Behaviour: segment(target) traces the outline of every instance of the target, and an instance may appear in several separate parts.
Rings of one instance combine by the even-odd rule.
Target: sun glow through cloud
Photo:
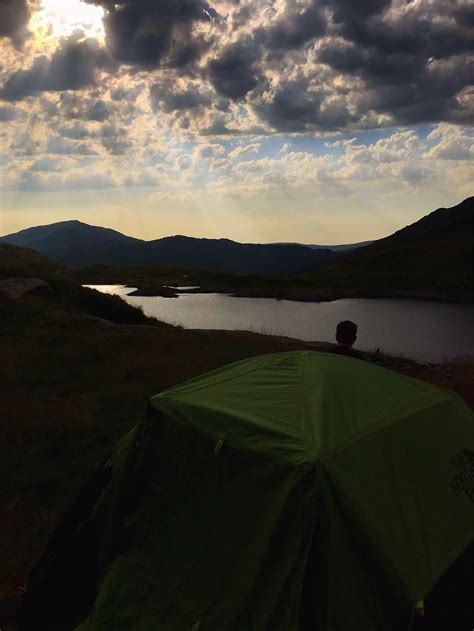
[[[104,8],[89,4],[79,0],[42,0],[41,4],[41,8],[37,16],[41,22],[49,27],[52,36],[57,38],[70,36],[75,30],[82,30],[86,36],[102,41],[104,38],[104,29],[103,24]]]

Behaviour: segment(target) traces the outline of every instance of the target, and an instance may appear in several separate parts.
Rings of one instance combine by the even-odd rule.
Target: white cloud
[[[225,149],[222,145],[215,143],[208,143],[204,144],[199,144],[195,146],[193,152],[193,156],[194,160],[206,160],[218,157],[225,153]]]
[[[470,160],[474,159],[474,128],[469,128],[465,129],[451,125],[443,124],[437,126],[428,136],[428,140],[437,140],[438,142],[423,155],[427,158],[437,158],[445,160]]]
[[[231,164],[229,160],[225,158],[221,158],[216,160],[211,163],[210,170],[213,172],[219,172],[224,170],[228,168]]]
[[[254,143],[247,145],[239,146],[229,153],[228,156],[231,159],[235,159],[247,155],[251,153],[257,153],[260,151],[261,145],[260,143]]]

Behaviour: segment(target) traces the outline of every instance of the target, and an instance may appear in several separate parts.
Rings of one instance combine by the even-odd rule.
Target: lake
[[[338,322],[345,319],[353,320],[359,327],[356,347],[362,350],[380,350],[389,354],[401,355],[422,361],[437,362],[468,356],[474,357],[474,305],[446,303],[431,301],[381,299],[346,299],[320,303],[309,303],[257,298],[236,298],[223,294],[183,294],[176,298],[126,296],[134,289],[120,285],[88,285],[101,291],[119,295],[130,304],[142,307],[145,314],[169,323],[180,325],[186,328],[210,329],[245,330],[268,334],[282,335],[309,341],[334,341],[335,328]]]

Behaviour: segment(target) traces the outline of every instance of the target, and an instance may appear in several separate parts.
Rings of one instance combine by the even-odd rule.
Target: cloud
[[[72,125],[68,124],[60,126],[57,130],[61,136],[75,140],[82,140],[86,138],[92,137],[97,135],[97,133],[87,127],[84,123],[74,122]]]
[[[321,8],[317,2],[311,2],[303,9],[299,3],[286,3],[285,11],[282,13],[281,17],[268,27],[259,27],[253,36],[262,43],[264,47],[272,51],[279,51],[283,52],[294,49],[298,49],[314,38],[322,36],[326,29],[326,25]]]
[[[411,124],[434,121],[451,121],[465,122],[474,119],[472,108],[464,107],[456,98],[469,82],[474,70],[471,54],[474,50],[474,34],[466,12],[467,6],[458,1],[458,20],[453,20],[453,4],[438,0],[421,0],[409,3],[399,3],[382,0],[355,3],[344,0],[328,0],[327,4],[332,10],[336,36],[324,42],[318,51],[318,60],[343,76],[357,78],[364,82],[368,95],[365,107],[387,115],[393,123]]]
[[[11,106],[0,106],[0,122],[11,122],[19,117],[19,111],[15,108]]]
[[[61,95],[58,105],[61,114],[66,120],[79,119],[85,121],[90,121],[103,122],[110,118],[115,112],[117,108],[113,102],[102,99],[94,98],[90,98],[82,93],[66,92]]]
[[[40,192],[78,190],[81,191],[88,190],[107,189],[120,185],[117,181],[108,174],[100,173],[85,173],[70,172],[66,174],[35,172],[30,170],[20,173],[18,177],[4,182],[2,188],[5,190],[10,190],[30,192]]]
[[[424,154],[424,157],[431,158],[438,158],[444,160],[474,160],[474,132],[470,130],[465,131],[457,127],[450,125],[443,124],[436,127],[428,136],[428,140],[433,140],[438,141],[431,149]]]
[[[106,11],[104,22],[107,37],[106,42],[109,52],[119,62],[151,68],[156,67],[163,63],[175,67],[183,67],[197,60],[206,48],[206,40],[195,25],[214,22],[218,13],[206,3],[198,0],[126,0],[120,3],[115,3],[108,0],[89,0],[94,4],[103,6]]]
[[[216,143],[198,144],[194,149],[193,154],[194,160],[206,160],[217,157],[225,153],[225,148],[221,145]]]
[[[23,186],[64,187],[66,181],[54,165],[75,163],[76,176],[93,174],[101,159],[111,165],[107,177],[126,186],[190,186],[193,191],[208,180],[241,196],[246,186],[253,191],[308,190],[371,186],[396,190],[397,178],[402,188],[433,186],[434,176],[452,172],[467,189],[465,174],[472,158],[472,135],[459,127],[474,122],[473,10],[468,0],[360,0],[280,0],[270,3],[265,0],[220,1],[214,8],[201,0],[88,0],[104,8],[106,37],[104,45],[78,34],[58,40],[47,33],[43,42],[38,31],[20,54],[7,42],[0,78],[0,117],[2,140],[8,149],[9,169],[18,173],[30,168],[37,179]],[[25,32],[25,17],[19,1],[18,25],[17,34]],[[416,131],[420,122],[434,129],[427,139]],[[14,29],[2,21],[0,33],[13,37]],[[14,3],[0,0],[0,17],[6,6]],[[378,129],[376,139],[363,131]],[[276,159],[265,163],[268,153]],[[27,4],[34,10],[36,0]]]
[[[97,151],[87,142],[81,142],[58,136],[50,136],[47,141],[45,152],[50,154],[69,155],[98,155]]]
[[[67,168],[67,163],[63,157],[59,158],[46,155],[36,159],[29,167],[31,171],[38,172],[61,172]]]
[[[131,146],[131,142],[127,137],[125,129],[114,124],[104,124],[101,129],[101,141],[103,146],[110,154],[117,155],[124,155],[129,147]]]
[[[192,167],[193,161],[192,156],[189,154],[184,154],[179,156],[178,156],[176,160],[176,164],[177,168],[183,171],[190,169]]]
[[[20,45],[24,36],[25,30],[29,20],[29,12],[26,0],[0,0],[0,37],[9,37],[16,46]]]
[[[164,81],[161,83],[154,84],[150,86],[150,99],[152,106],[155,111],[159,109],[167,113],[173,112],[179,110],[190,110],[211,104],[211,99],[207,95],[203,93],[202,87],[198,84],[191,84],[182,90],[176,90],[170,81]]]
[[[308,127],[317,127],[321,114],[320,109],[324,94],[316,90],[312,90],[305,79],[291,81],[286,81],[273,90],[266,92],[253,106],[255,112],[275,129],[290,132],[302,132]]]
[[[260,143],[253,143],[251,144],[237,147],[227,155],[231,159],[235,159],[251,153],[259,153],[261,145]]]
[[[47,91],[59,92],[69,90],[76,90],[95,85],[96,79],[96,69],[106,67],[109,63],[105,54],[96,41],[91,39],[79,40],[74,36],[68,39],[63,39],[51,58],[41,55],[35,58],[30,68],[25,70],[19,69],[8,78],[0,92],[0,97],[9,101],[17,101],[36,94]]]
[[[255,59],[255,50],[250,45],[241,42],[228,47],[216,58],[211,61],[208,67],[209,75],[211,82],[218,94],[233,99],[239,99],[243,97],[257,85],[258,81],[254,67]]]
[[[215,160],[211,163],[210,170],[212,172],[219,172],[224,170],[229,167],[231,163],[228,159],[224,158],[220,158],[220,159]]]

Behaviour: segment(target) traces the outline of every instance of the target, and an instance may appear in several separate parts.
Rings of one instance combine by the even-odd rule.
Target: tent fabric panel
[[[98,596],[91,614],[77,629],[156,629],[161,631],[191,630],[198,622],[202,629],[225,631],[273,629],[277,631],[297,631],[299,622],[299,608],[306,557],[312,525],[314,500],[314,472],[308,467],[289,466],[254,453],[236,450],[225,444],[216,453],[214,441],[205,434],[166,416],[149,407],[146,416],[127,446],[125,471],[117,473],[116,485],[123,490],[117,495],[112,484],[106,491],[95,513],[97,530],[103,534],[99,544],[103,569]],[[115,556],[111,555],[110,537],[114,542]]]
[[[298,351],[272,354],[239,362],[172,388],[151,399],[151,404],[158,409],[172,410],[184,420],[189,409],[189,422],[222,433],[222,440],[230,440],[238,448],[241,430],[243,443],[247,443],[249,435],[267,437],[258,446],[261,451],[277,449],[284,460],[285,447],[290,446],[288,459],[293,462],[296,449],[305,458],[314,462],[322,455],[327,455],[360,436],[383,424],[389,425],[399,416],[418,408],[432,405],[438,401],[452,398],[453,393],[422,381],[410,378],[359,359],[309,351]],[[227,421],[220,424],[219,415]],[[215,422],[210,423],[210,414]]]
[[[324,527],[319,541],[314,548],[314,552],[324,563],[324,572],[323,577],[326,599],[326,607],[323,618],[325,624],[322,628],[328,631],[344,631],[351,629],[370,631],[392,631],[403,617],[411,610],[412,606],[406,595],[400,587],[400,580],[368,537],[362,525],[354,520],[330,470],[320,465],[318,476],[318,484],[320,489]]]
[[[454,396],[437,405],[418,411],[383,429],[347,446],[324,464],[333,481],[333,492],[346,507],[347,519],[346,528],[365,532],[374,555],[378,553],[399,578],[400,588],[413,606],[425,597],[446,569],[473,539],[474,517],[474,504],[467,494],[457,493],[452,487],[458,473],[455,462],[468,449],[474,449],[474,425],[471,411],[460,398]]]
[[[279,353],[271,355],[247,360],[222,369],[221,379],[217,379],[221,371],[215,371],[203,377],[202,382],[194,380],[166,391],[151,399],[150,403],[157,408],[175,414],[182,410],[181,418],[191,424],[202,427],[204,431],[214,430],[219,432],[232,430],[233,436],[232,445],[239,447],[239,432],[242,428],[245,440],[250,435],[267,437],[269,441],[262,445],[262,451],[266,446],[270,449],[281,440],[292,439],[301,451],[306,449],[301,422],[301,392],[302,366],[293,353]],[[219,415],[223,422],[219,425]]]

